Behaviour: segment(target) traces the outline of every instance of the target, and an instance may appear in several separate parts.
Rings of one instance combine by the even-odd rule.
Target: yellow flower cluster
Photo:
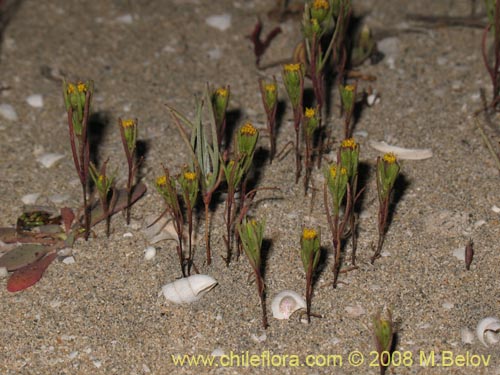
[[[349,138],[347,139],[346,139],[341,142],[341,146],[342,148],[346,148],[355,149],[357,145],[357,144],[354,139],[355,138]]]
[[[183,173],[183,175],[186,180],[191,181],[195,181],[197,177],[195,172],[187,171]]]
[[[250,123],[247,123],[243,125],[240,130],[241,135],[253,136],[257,133],[257,129]]]
[[[159,177],[156,180],[156,185],[159,186],[165,186],[167,183],[167,177],[164,175]]]
[[[121,123],[123,128],[133,127],[135,123],[134,120],[130,119],[125,119],[127,120],[122,120],[122,122]]]
[[[284,67],[285,72],[298,72],[300,70],[301,66],[301,64],[300,63],[296,63],[294,64],[285,64]]]
[[[77,86],[78,92],[83,93],[81,92],[86,92],[87,90],[87,85],[82,82],[78,82]]]
[[[226,88],[222,87],[220,88],[218,88],[215,92],[216,95],[222,97],[227,97],[228,95],[228,90]]]
[[[353,92],[355,90],[355,86],[353,85],[346,85],[344,88],[345,91]]]
[[[264,89],[266,92],[270,92],[272,93],[276,92],[277,89],[276,84],[272,83],[264,85]]]
[[[312,8],[317,9],[325,9],[325,10],[329,9],[329,4],[327,0],[314,0],[313,5],[312,3]]]
[[[383,161],[384,161],[389,164],[393,164],[396,163],[396,159],[397,161],[395,154],[391,152],[387,153],[383,156]]]
[[[313,118],[316,114],[316,110],[313,108],[306,108],[305,110],[305,114],[304,114],[306,118]]]
[[[303,229],[302,238],[305,240],[311,240],[316,238],[317,236],[317,232],[315,229],[305,228]]]
[[[332,165],[329,170],[331,177],[334,178],[336,177],[337,171],[336,165]],[[347,173],[347,169],[344,167],[342,167],[341,170],[341,175],[346,175]]]

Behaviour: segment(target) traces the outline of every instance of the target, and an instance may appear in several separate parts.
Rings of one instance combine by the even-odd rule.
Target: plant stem
[[[210,236],[209,232],[210,230],[209,225],[210,227],[209,214],[209,206],[211,198],[211,194],[206,194],[208,195],[204,195],[203,199],[205,207],[205,237],[206,253],[206,257],[207,265],[211,265],[211,255],[210,240]]]

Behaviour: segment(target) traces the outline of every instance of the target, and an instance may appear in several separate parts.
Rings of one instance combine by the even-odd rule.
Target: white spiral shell
[[[500,340],[500,319],[496,317],[488,317],[481,320],[478,324],[476,330],[476,334],[480,342],[487,347],[491,344],[497,344]]]
[[[217,281],[210,276],[198,274],[176,280],[163,286],[159,295],[163,294],[167,300],[176,304],[187,303],[191,303],[200,299],[202,295],[203,295],[212,289],[217,285]]]
[[[290,290],[284,290],[279,293],[273,298],[271,307],[272,311],[273,317],[277,319],[288,319],[295,311],[306,308],[306,302],[303,297],[294,291]]]

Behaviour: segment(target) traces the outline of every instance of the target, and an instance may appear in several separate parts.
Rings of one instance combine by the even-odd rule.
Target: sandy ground
[[[430,1],[372,0],[354,1],[357,14],[363,14],[390,53],[378,65],[362,65],[361,72],[377,76],[375,83],[360,82],[360,88],[374,87],[381,95],[380,104],[364,110],[356,127],[367,187],[360,215],[358,270],[341,275],[339,289],[332,290],[331,247],[322,200],[318,194],[304,198],[302,184],[293,185],[294,161],[291,153],[282,161],[259,167],[259,186],[279,186],[282,192],[261,191],[251,214],[268,222],[265,237],[271,244],[265,266],[268,311],[273,296],[285,288],[304,294],[305,280],[299,256],[300,229],[305,225],[321,228],[326,255],[313,298],[313,310],[324,316],[308,325],[296,320],[278,321],[269,316],[270,327],[264,332],[260,323],[260,307],[255,285],[248,282],[250,266],[244,257],[227,268],[224,262],[222,203],[213,214],[213,265],[204,265],[203,224],[198,228],[199,243],[195,259],[200,271],[218,280],[218,286],[193,305],[173,306],[157,296],[162,285],[181,276],[172,241],[157,244],[157,257],[145,262],[143,252],[148,243],[141,229],[146,218],[160,214],[164,206],[152,183],[163,163],[175,173],[189,159],[166,109],[166,102],[192,117],[194,95],[202,92],[206,83],[231,85],[231,110],[240,112],[239,124],[248,119],[261,128],[266,127],[256,80],[279,75],[279,68],[257,71],[251,46],[247,38],[260,14],[266,32],[276,25],[265,16],[272,2],[260,1],[102,1],[24,0],[4,31],[0,60],[1,103],[13,105],[19,119],[12,121],[0,117],[0,226],[13,226],[22,209],[22,196],[40,192],[39,204],[49,204],[54,198],[64,201],[54,206],[78,207],[80,196],[69,145],[60,83],[47,78],[47,72],[61,72],[70,80],[93,78],[96,86],[93,113],[99,113],[103,126],[98,153],[120,169],[118,178],[125,180],[125,165],[116,124],[118,116],[139,118],[140,137],[149,147],[143,173],[149,192],[134,208],[132,224],[129,228],[120,214],[112,219],[112,236],[106,240],[103,224],[96,227],[96,237],[74,245],[75,264],[54,263],[37,285],[15,295],[5,291],[6,278],[0,280],[0,374],[129,374],[204,373],[377,374],[370,317],[385,306],[391,306],[397,330],[395,363],[388,374],[500,374],[499,346],[484,347],[475,337],[471,344],[462,342],[461,329],[474,329],[482,318],[500,315],[499,251],[500,217],[491,207],[500,205],[498,190],[499,175],[470,116],[480,107],[479,88],[491,89],[480,55],[481,29],[454,27],[431,28],[405,19],[405,13],[468,15],[469,1]],[[373,167],[378,153],[367,145],[371,139],[411,148],[431,148],[435,156],[423,161],[404,161],[398,201],[384,247],[384,256],[372,266],[369,262],[376,237],[377,201]],[[275,366],[236,367],[236,359],[227,367],[174,367],[171,355],[249,354],[265,358],[268,350]],[[267,63],[288,57],[300,37],[298,20],[287,20],[262,62]],[[452,254],[473,238],[475,254],[470,271]],[[278,133],[278,150],[294,138],[289,107]],[[56,166],[46,170],[34,159],[36,151],[66,155]],[[231,14],[231,26],[224,32],[206,24],[209,15]],[[337,138],[342,134],[337,108],[326,122]],[[315,355],[317,366],[296,366],[283,356],[297,356],[304,365],[307,355]],[[43,95],[43,108],[32,108],[25,99],[32,94]],[[364,356],[364,363],[356,368],[348,359],[357,350]],[[337,368],[324,366],[323,357],[338,354]],[[315,188],[320,189],[321,171],[314,171]],[[265,150],[269,144],[264,136],[258,144]],[[469,358],[468,366],[461,366],[461,356]],[[490,361],[478,365],[478,355]],[[436,362],[424,364],[433,354]],[[398,355],[407,360],[396,364]],[[280,98],[286,97],[280,83]]]

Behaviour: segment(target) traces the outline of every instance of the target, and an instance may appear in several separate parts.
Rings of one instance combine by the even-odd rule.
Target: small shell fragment
[[[43,167],[48,168],[52,167],[54,165],[65,156],[63,154],[53,153],[44,153],[37,157],[36,159]]]
[[[383,141],[381,142],[369,140],[369,146],[376,150],[385,153],[393,152],[396,155],[398,159],[405,160],[421,160],[430,158],[434,155],[431,149],[414,149],[404,148],[392,145],[390,145]]]
[[[294,291],[290,290],[284,290],[279,293],[273,298],[271,307],[273,316],[274,318],[282,320],[285,319],[289,319],[292,314],[298,310],[306,308],[306,302],[303,297]]]
[[[473,331],[466,327],[461,329],[461,339],[464,344],[472,344],[474,339],[474,335]]]
[[[500,319],[496,317],[488,317],[481,320],[478,324],[476,330],[476,334],[479,340],[483,345],[487,347],[490,345],[498,343],[500,340]]]
[[[163,286],[159,294],[163,294],[167,300],[176,304],[187,303],[191,303],[198,300],[206,293],[211,290],[217,285],[217,281],[210,276],[198,274],[176,280]]]
[[[492,209],[492,211],[496,213],[500,213],[500,207],[499,207],[495,205],[493,205],[491,209]]]
[[[15,121],[18,120],[18,116],[13,106],[9,104],[3,103],[1,104],[0,105],[0,117],[2,117],[7,120],[11,121]]]

